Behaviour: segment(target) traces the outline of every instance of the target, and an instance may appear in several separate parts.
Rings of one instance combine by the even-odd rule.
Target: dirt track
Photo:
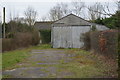
[[[69,76],[73,73],[68,73],[62,72],[64,73],[60,72],[59,74],[58,70],[58,68],[59,70],[58,65],[61,64],[61,61],[65,63],[67,63],[71,61],[72,59],[70,57],[75,55],[66,54],[64,50],[53,50],[47,49],[49,50],[44,49],[46,50],[32,50],[30,54],[33,55],[27,59],[27,60],[23,63],[16,64],[20,67],[15,69],[9,70],[7,70],[3,72],[3,75],[8,75],[12,77],[19,78],[41,78],[55,76],[60,77]]]

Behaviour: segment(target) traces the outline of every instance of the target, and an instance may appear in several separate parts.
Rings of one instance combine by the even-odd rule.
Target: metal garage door
[[[88,32],[90,30],[90,26],[68,26],[70,27],[66,26],[68,27],[52,27],[52,36],[51,37],[53,48],[79,48],[83,47],[84,43],[80,40],[81,38],[79,37],[81,37],[83,33]]]

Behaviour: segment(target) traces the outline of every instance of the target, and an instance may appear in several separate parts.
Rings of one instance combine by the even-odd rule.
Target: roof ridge
[[[56,22],[68,16],[72,15],[81,19],[90,23],[93,23],[89,21],[84,19],[79,16],[76,15],[72,13],[71,13],[67,15],[53,22]]]

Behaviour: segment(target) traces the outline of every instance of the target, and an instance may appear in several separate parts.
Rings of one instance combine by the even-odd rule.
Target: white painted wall
[[[51,39],[53,47],[54,48],[79,48],[83,47],[84,43],[80,40],[81,38],[79,37],[83,35],[82,34],[87,32],[90,31],[90,26],[71,26],[73,27],[69,26],[70,27],[66,26],[68,27],[52,27]]]

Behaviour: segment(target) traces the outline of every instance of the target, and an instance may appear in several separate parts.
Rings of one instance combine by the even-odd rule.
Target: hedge
[[[2,39],[2,51],[4,52],[5,51],[9,51],[14,50],[20,48],[27,47],[32,45],[36,45],[40,43],[39,42],[40,39],[37,31],[34,31],[30,32],[26,32],[22,33],[24,32],[20,33],[22,32],[17,32],[14,36],[14,38],[8,38]]]
[[[84,34],[85,36],[83,40],[84,42],[84,46],[86,50],[91,50],[95,52],[95,53],[99,53],[103,54],[107,56],[110,56],[114,57],[112,56],[117,55],[119,49],[118,44],[118,31],[116,30],[108,30],[106,31],[98,31],[88,32]],[[120,41],[119,42],[120,44]]]

